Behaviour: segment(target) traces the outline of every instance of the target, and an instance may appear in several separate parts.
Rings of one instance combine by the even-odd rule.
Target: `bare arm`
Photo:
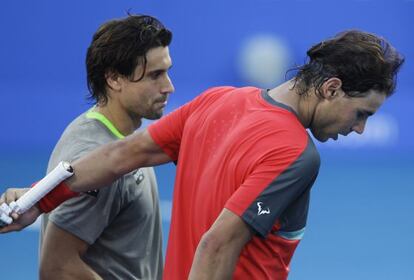
[[[103,146],[97,149],[86,156],[72,163],[74,170],[74,174],[67,182],[72,191],[79,192],[93,190],[108,185],[123,175],[137,168],[157,165],[171,161],[168,155],[164,153],[162,149],[153,141],[148,131],[146,129],[124,138],[126,139],[116,141]]]
[[[251,239],[252,233],[248,225],[238,216],[224,208],[222,212],[219,216],[208,232],[204,234],[197,248],[190,273],[189,279],[193,280],[198,279],[207,279],[211,280],[218,279],[231,279],[240,254],[246,243]]]
[[[46,231],[43,242],[40,260],[40,280],[59,279],[65,280],[74,279],[96,280],[102,278],[80,258],[86,251],[89,245],[84,241],[66,231],[61,229],[53,224],[53,222],[49,222]]]
[[[100,147],[84,157],[72,163],[75,173],[73,176],[65,181],[72,191],[79,192],[97,189],[109,185],[123,175],[137,168],[156,165],[172,161],[152,139],[147,129],[129,136],[124,139]],[[40,209],[38,205],[34,205],[30,210],[22,214],[12,213],[13,223],[7,226],[0,228],[0,233],[5,233],[20,230],[34,222],[41,213]],[[6,202],[7,204],[20,198],[28,189],[9,189],[0,197],[0,203]]]

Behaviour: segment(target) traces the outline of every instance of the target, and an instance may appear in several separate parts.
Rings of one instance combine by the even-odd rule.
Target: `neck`
[[[294,81],[290,80],[274,88],[269,91],[269,95],[276,101],[284,104],[292,108],[297,114],[299,120],[305,128],[309,127],[312,121],[316,106],[317,102],[314,94],[306,95],[299,95],[294,85]]]
[[[133,132],[141,126],[141,118],[133,118],[126,110],[122,109],[109,99],[106,105],[101,105],[97,104],[94,110],[104,115],[117,129],[121,133],[125,136],[132,134]]]

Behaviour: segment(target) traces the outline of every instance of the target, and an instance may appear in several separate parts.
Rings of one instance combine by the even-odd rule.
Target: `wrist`
[[[36,206],[42,214],[43,213],[47,213],[53,210],[59,206],[60,204],[69,199],[77,196],[80,194],[77,192],[73,192],[65,182],[64,181],[59,184],[45,196],[36,204]]]
[[[33,207],[39,214],[39,215],[44,213],[41,208],[40,205],[40,204],[38,201]]]

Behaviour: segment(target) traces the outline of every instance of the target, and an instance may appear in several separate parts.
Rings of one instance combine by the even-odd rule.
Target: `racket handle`
[[[6,225],[11,224],[13,220],[11,220],[13,219],[9,216],[12,211],[12,209],[8,206],[6,202],[3,202],[0,206],[0,227],[2,227]]]
[[[8,204],[4,203],[0,206],[0,227],[2,227],[6,225],[11,224],[13,220],[12,219],[9,215],[11,213],[11,209],[6,205]]]
[[[73,175],[73,169],[68,162],[60,162],[56,167],[34,186],[21,197],[16,201],[10,202],[9,206],[11,210],[19,214],[21,214],[28,210],[61,182]]]

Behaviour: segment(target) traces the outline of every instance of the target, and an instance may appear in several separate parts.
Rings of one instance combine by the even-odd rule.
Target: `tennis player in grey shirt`
[[[153,168],[141,168],[125,175],[111,185],[97,191],[86,192],[67,201],[48,215],[43,215],[40,250],[40,279],[162,279],[163,260],[161,223],[156,180]],[[169,94],[175,90],[167,73],[172,64],[168,47],[171,41],[172,35],[157,19],[149,16],[130,15],[125,18],[104,23],[95,34],[88,50],[86,60],[88,86],[92,97],[96,102],[96,106],[78,117],[67,127],[54,149],[49,162],[48,171],[52,169],[61,161],[72,161],[105,144],[131,134],[141,126],[141,119],[157,119],[162,116]]]
[[[161,279],[163,265],[162,258],[162,246],[161,223],[155,174],[152,168],[141,168],[126,175],[111,185],[96,192],[85,193],[64,203],[49,215],[44,215],[42,223],[41,239],[45,234],[45,229],[49,221],[53,222],[53,226],[65,231],[87,243],[87,249],[82,255],[82,260],[104,279]],[[82,115],[69,125],[56,146],[50,160],[48,170],[52,169],[62,160],[72,161],[99,146],[117,139],[116,134],[100,120],[104,116],[96,112],[89,112]],[[71,246],[71,242],[59,246]],[[60,242],[65,243],[65,239]]]

